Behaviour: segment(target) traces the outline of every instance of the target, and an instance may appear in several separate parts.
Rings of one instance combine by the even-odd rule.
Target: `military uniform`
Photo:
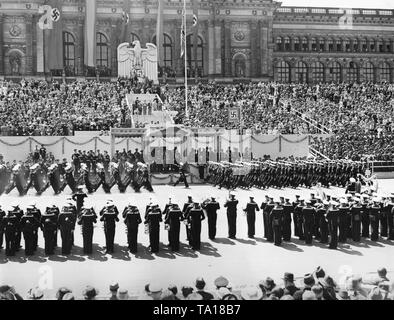
[[[188,213],[188,211],[192,208],[193,204],[193,201],[191,196],[188,196],[188,202],[184,204],[182,212],[183,214],[183,219],[187,219],[185,218]],[[187,241],[190,241],[190,230],[187,223],[186,225],[186,229]]]
[[[37,248],[36,237],[37,239],[38,229],[40,225],[40,221],[36,219],[31,212],[27,211],[26,215],[23,216],[20,221],[20,226],[25,242],[25,255],[29,256],[33,255]]]
[[[294,210],[294,215],[295,233],[297,237],[298,235],[299,240],[305,240],[304,233],[303,214],[303,209],[305,206],[304,201],[302,200],[299,201],[301,202],[297,204]]]
[[[180,163],[179,168],[179,172],[180,176],[178,180],[174,183],[174,187],[176,187],[179,183],[183,182],[184,183],[186,188],[189,188],[189,184],[188,184],[186,175],[187,171],[187,167],[186,164]]]
[[[47,210],[45,214],[41,217],[41,230],[42,228],[45,244],[45,254],[48,255],[53,255],[55,250],[58,224],[57,226],[57,224],[58,218],[53,211]]]
[[[4,212],[1,208],[1,204],[0,207],[0,251],[3,247],[4,233],[3,223],[3,219],[6,215],[5,210]]]
[[[216,236],[217,213],[218,212],[216,211],[220,209],[220,204],[214,199],[216,198],[211,198],[211,200],[207,202],[204,202],[202,208],[206,211],[208,220],[208,231],[209,239],[214,240]]]
[[[388,231],[388,240],[394,240],[394,198],[392,195],[390,201],[387,205],[388,208],[387,211]]]
[[[367,238],[371,237],[370,236],[370,229],[369,208],[368,200],[366,199],[369,197],[363,197],[364,201],[362,203],[361,217],[362,231],[362,237]]]
[[[269,220],[272,226],[273,235],[273,239],[274,243],[276,246],[280,246],[282,242],[282,229],[283,211],[283,207],[279,204],[281,203],[276,203],[275,207],[274,207],[270,213],[270,215]]]
[[[169,242],[169,245],[172,251],[179,251],[180,243],[179,239],[180,237],[180,225],[183,218],[182,212],[177,204],[172,204],[168,209],[165,218],[164,222],[167,226]]]
[[[63,255],[67,255],[71,254],[71,250],[72,246],[73,238],[72,236],[75,224],[76,217],[73,213],[65,208],[67,210],[62,210],[62,211],[58,217],[58,226],[60,230],[62,241],[62,253]]]
[[[5,236],[6,250],[6,255],[9,256],[14,256],[17,249],[17,235],[19,227],[19,220],[14,211],[9,211],[7,217],[6,215],[3,219],[3,228]]]
[[[344,201],[342,201],[340,206],[339,209],[339,242],[341,243],[345,243],[347,242],[349,223],[349,208],[348,204]]]
[[[118,215],[118,211],[116,207],[114,206],[109,206],[103,209],[105,210],[103,211],[101,216],[100,221],[104,222],[104,229],[106,241],[106,253],[113,253],[114,251],[114,241],[116,228],[116,224],[119,220]]]
[[[362,206],[359,202],[359,200],[357,200],[356,204],[351,207],[350,212],[351,218],[351,222],[352,240],[356,242],[360,242],[361,234],[361,216]]]
[[[264,209],[263,212],[264,221],[265,237],[269,242],[274,242],[274,237],[272,225],[271,214],[272,211],[275,206],[275,204],[272,197],[271,199],[270,197],[270,202],[266,204]]]
[[[189,242],[193,250],[200,250],[201,246],[201,221],[205,219],[204,213],[199,204],[195,203],[193,207],[189,210],[187,215],[185,216],[186,220],[190,225],[190,233],[191,237]]]
[[[236,238],[236,230],[237,210],[238,200],[235,199],[235,196],[232,195],[230,200],[227,200],[224,206],[227,210],[228,231],[228,236],[231,240]]]
[[[307,244],[312,244],[315,216],[315,210],[311,205],[311,201],[306,201],[306,207],[303,207],[302,212],[303,223],[305,242]]]
[[[329,209],[327,215],[328,224],[329,228],[330,240],[329,248],[332,249],[337,249],[338,241],[338,236],[339,216],[339,211],[337,207],[337,205],[335,205]]]
[[[82,188],[79,188],[78,192],[74,194],[73,194],[72,198],[75,202],[76,200],[76,209],[78,217],[81,213],[81,210],[84,204],[84,199],[88,197],[87,196],[82,190]]]
[[[258,204],[255,202],[253,197],[250,197],[250,202],[249,202],[244,210],[246,214],[248,227],[248,237],[250,238],[254,238],[255,234],[255,225],[256,215],[256,211],[260,211]]]
[[[289,201],[289,199],[285,199],[286,202],[282,205],[283,209],[282,227],[282,231],[283,241],[287,242],[291,241],[291,229],[292,215],[294,211],[294,207],[293,206]]]
[[[375,199],[374,202],[369,208],[369,216],[371,228],[371,235],[370,239],[373,241],[377,241],[379,238],[379,222],[381,213],[381,209],[379,204]]]
[[[138,228],[142,221],[140,213],[137,207],[129,205],[129,206],[125,208],[122,215],[124,219],[124,222],[127,228],[127,233],[128,247],[131,253],[137,253],[138,249]]]
[[[318,221],[320,232],[320,243],[324,244],[328,243],[329,227],[327,219],[328,202],[324,202],[323,204],[320,204],[316,211],[316,216],[318,217]]]
[[[162,215],[161,211],[157,205],[155,205],[150,208],[147,213],[145,219],[144,224],[148,226],[149,234],[150,245],[150,249],[152,253],[156,253],[159,252],[160,236],[160,222],[162,222]]]
[[[97,216],[93,208],[89,209],[86,209],[80,208],[80,214],[78,220],[78,225],[82,225],[83,247],[83,252],[86,254],[92,254],[93,250],[93,240],[94,224],[97,223]]]

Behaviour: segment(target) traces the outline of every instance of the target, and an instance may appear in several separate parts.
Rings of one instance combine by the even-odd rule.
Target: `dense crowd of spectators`
[[[66,287],[59,288],[54,296],[50,296],[38,287],[30,289],[25,296],[17,292],[14,287],[7,285],[0,286],[0,300],[21,300],[25,299],[32,300],[394,300],[394,282],[387,279],[387,271],[384,267],[377,270],[377,274],[364,276],[354,275],[346,275],[338,283],[319,266],[314,272],[307,274],[300,279],[295,279],[294,274],[286,272],[281,283],[275,283],[274,279],[268,277],[254,286],[247,286],[241,289],[233,288],[228,279],[222,276],[216,279],[209,289],[204,279],[200,277],[195,280],[193,286],[182,286],[179,291],[176,285],[170,284],[166,288],[154,283],[145,285],[143,292],[129,292],[126,287],[121,287],[116,282],[109,285],[108,293],[102,294],[92,286],[87,286],[82,293],[77,293]]]

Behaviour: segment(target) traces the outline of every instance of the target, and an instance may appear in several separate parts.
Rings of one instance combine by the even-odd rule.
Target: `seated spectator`
[[[214,297],[211,293],[204,291],[205,286],[206,284],[203,278],[197,278],[195,282],[195,284],[197,291],[195,291],[203,297],[203,300],[213,300],[214,298]]]
[[[84,289],[83,294],[83,296],[85,300],[96,300],[97,292],[97,291],[94,287],[88,286]]]

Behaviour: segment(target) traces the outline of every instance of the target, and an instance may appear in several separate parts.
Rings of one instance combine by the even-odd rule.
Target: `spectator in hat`
[[[311,290],[316,297],[316,300],[324,300],[323,295],[323,287],[319,285],[315,284],[311,289]]]
[[[315,280],[313,275],[311,274],[306,274],[303,279],[304,287],[296,292],[301,292],[302,294],[306,291],[311,291],[312,288],[315,284]]]
[[[129,300],[130,298],[128,292],[128,290],[121,288],[118,291],[117,301],[118,300]]]
[[[279,287],[275,287],[271,292],[270,296],[275,296],[279,299],[284,295],[284,291],[283,289]]]
[[[197,290],[196,292],[202,296],[203,300],[213,300],[214,298],[214,297],[211,293],[204,291],[205,286],[206,284],[203,278],[197,278],[195,282],[195,286]]]
[[[58,300],[62,300],[65,294],[70,293],[71,293],[73,292],[69,289],[65,287],[61,287],[61,289],[60,287],[56,293],[56,299]]]
[[[161,295],[160,300],[175,300],[175,296],[174,296],[173,292],[167,289],[163,291]]]
[[[75,295],[74,297],[73,293],[69,292],[71,293],[67,293],[63,296],[62,300],[75,300]]]
[[[178,289],[176,285],[172,284],[170,286],[169,284],[168,290],[169,290],[173,293],[175,300],[181,300],[177,297],[178,291]]]
[[[183,300],[186,300],[187,299],[189,295],[193,293],[193,288],[191,287],[185,286],[184,285],[181,289]]]
[[[40,288],[36,287],[31,289],[30,289],[27,294],[27,299],[30,300],[39,300],[43,299],[44,295],[43,291]]]
[[[273,279],[269,277],[266,278],[266,279],[260,282],[260,285],[263,286],[266,292],[267,296],[270,296],[271,292],[276,286],[276,285]]]
[[[19,295],[16,291],[14,287],[6,285],[2,285],[4,286],[0,286],[0,300],[23,300],[22,296]]]
[[[162,289],[161,287],[155,284],[149,286],[150,294],[153,300],[159,300],[161,299]]]
[[[289,295],[293,296],[294,293],[300,289],[294,285],[294,274],[286,272],[284,275],[283,282],[284,280],[284,295]]]
[[[227,287],[229,283],[229,282],[225,277],[221,276],[216,279],[215,278],[214,284],[217,290],[218,290],[222,287]]]
[[[336,291],[337,285],[333,279],[333,278],[328,275],[326,275],[323,279],[319,279],[319,284],[322,286],[323,290],[323,298],[326,300],[335,300],[336,298]]]
[[[293,296],[288,294],[283,295],[280,299],[281,300],[295,300]]]
[[[83,296],[85,300],[95,300],[95,299],[97,295],[97,291],[94,287],[88,286],[87,286],[83,292]]]
[[[238,297],[234,294],[227,288],[225,287],[221,287],[217,292],[220,301],[221,300],[238,300]]]
[[[189,294],[186,300],[203,300],[203,297],[199,294],[196,292],[191,292],[193,293]]]
[[[109,300],[118,300],[118,295],[117,297],[119,287],[118,283],[112,283],[109,288],[111,296],[110,296]]]
[[[302,300],[317,300],[315,294],[311,291],[304,291],[302,295]]]

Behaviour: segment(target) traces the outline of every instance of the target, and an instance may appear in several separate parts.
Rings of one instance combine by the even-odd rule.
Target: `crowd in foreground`
[[[127,285],[121,286],[116,282],[110,284],[107,292],[102,294],[94,286],[88,286],[80,293],[66,287],[59,288],[54,296],[48,295],[47,291],[36,287],[29,290],[26,295],[19,294],[14,287],[6,285],[0,286],[0,300],[125,300],[235,300],[394,300],[394,282],[388,278],[386,268],[379,268],[376,274],[362,276],[354,274],[345,275],[339,282],[325,272],[320,266],[297,281],[293,273],[285,272],[280,284],[273,279],[268,277],[254,286],[245,286],[241,289],[233,288],[229,280],[225,277],[221,276],[215,279],[212,286],[208,285],[202,277],[197,278],[192,286],[186,285],[179,288],[175,285],[171,284],[165,287],[159,285],[155,283],[146,284],[142,293],[129,292]]]

